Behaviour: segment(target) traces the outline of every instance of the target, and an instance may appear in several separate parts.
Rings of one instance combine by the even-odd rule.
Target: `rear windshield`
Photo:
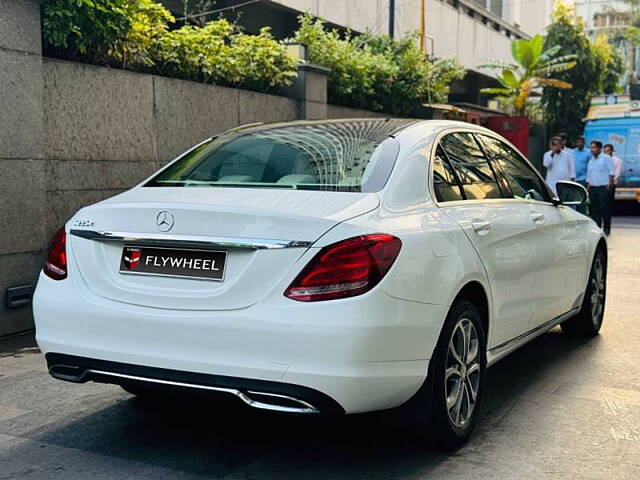
[[[408,122],[404,120],[372,120],[368,121],[338,122],[284,126],[223,135],[206,142],[180,158],[145,185],[152,187],[240,187],[296,189],[336,191],[375,192],[383,188],[389,177],[399,152],[399,143],[391,135]]]

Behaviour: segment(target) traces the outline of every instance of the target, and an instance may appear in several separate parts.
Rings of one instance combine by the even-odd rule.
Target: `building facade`
[[[630,3],[622,0],[581,0],[575,2],[576,15],[583,19],[587,34],[592,38],[596,38],[600,35],[606,35],[609,41],[622,55],[627,71],[620,81],[626,90],[629,84],[637,81],[637,76],[632,73],[640,71],[640,60],[639,49],[629,44],[625,35],[627,28],[633,24],[634,18],[638,18],[640,11],[633,11]]]

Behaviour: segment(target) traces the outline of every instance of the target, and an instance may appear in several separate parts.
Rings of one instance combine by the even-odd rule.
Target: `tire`
[[[484,392],[487,365],[486,358],[486,337],[480,312],[474,304],[466,300],[458,300],[452,306],[447,316],[430,364],[428,377],[421,389],[409,403],[411,418],[429,440],[432,447],[438,450],[453,451],[461,447],[470,437],[475,427]]]
[[[562,331],[566,334],[573,337],[592,337],[598,335],[602,325],[603,321],[606,297],[606,273],[607,267],[605,254],[603,249],[599,248],[596,252],[591,268],[582,306],[580,312],[573,317],[567,320],[561,324]]]

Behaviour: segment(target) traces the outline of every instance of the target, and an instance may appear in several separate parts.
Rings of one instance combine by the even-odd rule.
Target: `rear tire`
[[[564,333],[573,337],[592,337],[598,335],[603,322],[606,296],[606,258],[603,250],[599,248],[594,257],[581,309],[578,314],[562,323],[561,327]]]
[[[486,374],[486,338],[481,315],[477,307],[469,301],[462,299],[455,302],[448,313],[430,364],[428,378],[420,390],[409,403],[413,426],[417,424],[423,434],[428,436],[432,447],[439,450],[450,451],[460,448],[470,437],[477,421],[479,408],[483,397]]]

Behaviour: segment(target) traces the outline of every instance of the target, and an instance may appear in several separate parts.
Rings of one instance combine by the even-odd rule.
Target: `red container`
[[[529,139],[530,121],[525,117],[495,116],[497,117],[489,117],[485,126],[491,130],[503,136],[519,149],[527,157],[529,153]]]

